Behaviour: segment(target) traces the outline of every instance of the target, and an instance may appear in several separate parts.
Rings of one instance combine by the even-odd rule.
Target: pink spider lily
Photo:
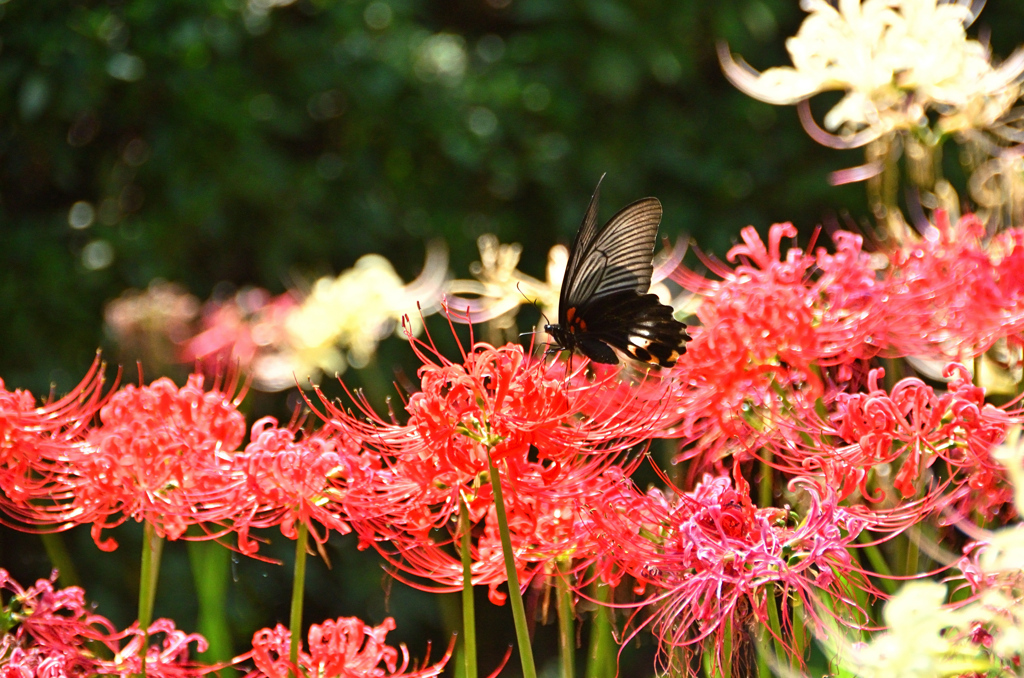
[[[273,297],[268,291],[261,288],[247,288],[224,300],[213,300],[206,302],[202,314],[202,328],[200,332],[180,345],[180,362],[191,363],[201,361],[206,365],[237,364],[242,369],[250,369],[262,351],[283,341],[284,325],[288,316],[300,304],[291,294],[287,293]]]
[[[282,625],[257,631],[253,637],[253,651],[239,657],[235,661],[251,659],[257,667],[243,678],[286,678],[297,675],[319,678],[429,678],[440,675],[452,654],[453,644],[439,662],[429,665],[429,651],[420,668],[410,668],[410,655],[405,645],[395,648],[385,643],[387,633],[395,629],[395,621],[387,617],[381,625],[372,628],[355,617],[343,617],[311,625],[308,635],[308,651],[299,651],[298,667],[294,667],[288,659],[291,636],[289,631]]]
[[[3,636],[0,640],[0,674],[10,678],[33,678],[37,676],[67,676],[88,675],[128,677],[141,674],[145,637],[163,639],[145,647],[147,675],[170,678],[200,676],[225,666],[205,666],[190,660],[190,645],[201,653],[208,646],[202,636],[178,631],[170,620],[159,619],[149,627],[148,634],[143,634],[136,624],[119,632],[108,619],[91,611],[82,589],[78,587],[56,589],[53,584],[56,574],[49,580],[40,580],[26,590],[0,568],[0,589],[11,594],[0,615],[3,620]]]
[[[806,490],[806,502],[798,514],[777,508],[757,508],[749,501],[746,483],[708,475],[692,490],[671,499],[656,489],[642,495],[628,483],[618,483],[591,514],[593,528],[611,549],[599,564],[598,573],[605,581],[615,582],[627,574],[637,579],[637,593],[648,592],[635,606],[645,605],[650,614],[642,620],[638,611],[630,638],[649,625],[660,643],[660,663],[673,664],[690,653],[700,648],[713,653],[715,666],[723,666],[727,635],[737,638],[749,628],[764,628],[788,651],[792,651],[792,607],[801,606],[807,622],[815,625],[821,613],[844,618],[847,624],[860,625],[868,618],[851,597],[852,585],[875,594],[847,550],[865,526],[864,521],[838,506],[835,495],[806,482],[792,488]],[[772,627],[769,607],[777,604],[781,601],[781,627]],[[834,608],[820,605],[822,596],[832,598]]]

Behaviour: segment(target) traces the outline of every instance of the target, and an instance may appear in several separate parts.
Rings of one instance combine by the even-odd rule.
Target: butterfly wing
[[[690,340],[684,324],[674,319],[672,308],[660,302],[655,294],[639,295],[631,291],[622,291],[603,297],[596,303],[587,303],[578,308],[578,318],[584,321],[586,329],[575,337],[577,344],[582,352],[596,362],[615,364],[619,361],[611,346],[636,360],[671,368],[685,351],[685,343]]]
[[[649,293],[653,271],[653,252],[663,209],[657,198],[644,198],[625,207],[598,229],[597,220],[600,185],[599,181],[570,251],[559,300],[559,324],[545,327],[554,338],[557,346],[573,350],[577,348],[596,363],[617,364],[619,360],[615,348],[643,362],[671,367],[685,350],[685,342],[690,339],[685,330],[685,325],[674,319],[672,308],[661,303],[655,295]]]
[[[600,187],[599,182],[572,247],[560,296],[559,313],[560,321],[564,323],[566,319],[563,314],[569,309],[624,291],[644,294],[648,292],[653,272],[653,254],[662,212],[661,202],[654,198],[645,198],[628,205],[616,214],[601,228],[597,228],[597,209]]]

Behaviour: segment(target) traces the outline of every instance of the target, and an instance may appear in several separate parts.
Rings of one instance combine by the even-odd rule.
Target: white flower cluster
[[[994,66],[987,46],[966,36],[965,28],[975,19],[970,0],[838,0],[837,8],[824,0],[802,0],[801,7],[810,13],[796,35],[785,42],[794,66],[772,68],[759,73],[722,46],[720,57],[725,74],[736,87],[752,97],[776,105],[795,104],[823,91],[844,90],[847,95],[825,115],[824,126],[862,145],[897,130],[928,127],[928,111],[938,112],[940,133],[992,127],[1020,96],[1020,82],[1024,67],[1024,50],[1019,49],[999,66]]]

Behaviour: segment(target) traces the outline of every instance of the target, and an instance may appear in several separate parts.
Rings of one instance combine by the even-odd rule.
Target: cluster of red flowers
[[[655,488],[643,494],[629,483],[613,484],[599,502],[603,510],[591,512],[594,528],[606,537],[609,548],[595,572],[606,582],[617,582],[628,573],[637,583],[637,591],[651,590],[642,600],[655,609],[637,628],[651,624],[663,647],[688,649],[706,642],[721,649],[727,634],[755,620],[766,625],[776,601],[776,584],[783,601],[793,601],[813,620],[822,594],[833,594],[841,602],[847,587],[856,583],[862,591],[878,593],[860,576],[848,550],[867,525],[862,518],[838,506],[836,494],[806,483],[807,500],[799,518],[784,509],[753,506],[745,479],[705,475],[692,491],[670,496]],[[827,611],[850,626],[866,620],[864,612],[851,605],[840,605]],[[782,625],[776,641],[788,646],[793,636],[789,605],[782,605]],[[673,653],[665,652],[663,659],[674,659]]]
[[[400,570],[450,591],[461,587],[463,577],[458,553],[447,546],[458,537],[459,504],[465,505],[471,524],[473,584],[489,584],[494,600],[504,599],[497,586],[505,582],[492,487],[488,478],[489,463],[494,463],[507,490],[504,498],[520,582],[527,583],[537,570],[561,555],[594,552],[589,533],[579,519],[580,508],[599,494],[602,476],[611,468],[628,474],[640,458],[627,452],[663,432],[671,420],[664,399],[668,383],[656,378],[636,385],[623,385],[614,371],[607,370],[591,379],[581,371],[567,376],[565,366],[531,358],[517,344],[498,348],[477,342],[459,364],[446,360],[427,344],[412,342],[424,365],[420,368],[421,390],[411,396],[406,407],[410,417],[405,425],[384,421],[360,400],[360,417],[321,398],[326,426],[341,437],[359,439],[383,464],[368,482],[349,484],[346,504],[350,521],[364,542],[373,544]],[[439,539],[433,530],[449,530],[449,538]]]
[[[144,674],[156,678],[185,678],[204,675],[223,669],[227,665],[209,665],[189,659],[192,651],[204,652],[208,642],[199,634],[185,634],[166,618],[153,622],[145,633],[136,623],[121,632],[106,618],[91,611],[80,587],[54,588],[55,576],[24,589],[0,568],[0,591],[11,596],[0,609],[0,674],[7,678],[91,676],[136,676]],[[451,655],[451,647],[438,663],[430,664],[428,655],[421,668],[408,671],[410,658],[404,644],[397,649],[384,643],[387,632],[395,629],[394,619],[387,618],[379,627],[369,627],[357,618],[342,618],[312,625],[309,632],[309,653],[300,653],[300,666],[305,675],[338,678],[357,676],[372,678],[429,678],[440,675]],[[252,650],[231,660],[232,666],[251,661],[257,668],[246,675],[251,678],[281,678],[297,675],[287,658],[290,638],[287,630],[280,626],[255,632]]]
[[[702,645],[724,662],[729,635],[754,623],[769,627],[781,608],[781,630],[799,623],[785,612],[798,603],[803,620],[817,625],[824,615],[865,621],[864,594],[876,595],[851,549],[935,515],[948,522],[1007,511],[1013,494],[990,452],[1024,416],[1016,406],[987,404],[985,390],[964,364],[996,345],[1020,351],[1024,317],[1024,231],[1012,230],[986,241],[981,223],[969,216],[950,226],[942,216],[922,241],[893,252],[868,254],[859,235],[836,233],[836,252],[783,250],[782,241],[797,234],[790,224],[772,226],[766,246],[751,228],[727,257],[736,267],[708,261],[716,281],[683,269],[674,278],[702,298],[687,353],[674,369],[625,379],[617,369],[577,361],[575,369],[532,357],[519,346],[472,343],[456,362],[443,357],[428,340],[411,342],[421,362],[418,391],[408,396],[406,421],[377,415],[362,396],[353,397],[355,412],[322,396],[310,405],[322,426],[281,425],[269,417],[254,423],[247,446],[237,384],[205,386],[198,374],[179,390],[168,379],[103,395],[98,364],[69,396],[39,408],[29,393],[0,390],[0,486],[7,515],[42,530],[90,523],[97,545],[114,548],[100,533],[129,519],[149,522],[166,538],[212,538],[235,531],[241,551],[255,553],[254,528],[278,527],[292,539],[303,524],[320,544],[333,532],[357,532],[362,546],[374,546],[409,582],[449,591],[464,584],[458,546],[470,546],[472,584],[487,584],[498,603],[505,580],[491,472],[501,478],[515,563],[521,585],[559,569],[573,571],[580,596],[594,576],[614,585],[628,575],[636,582],[633,633],[650,626],[667,658]],[[382,643],[391,621],[372,629],[354,619],[314,627],[300,667],[312,675],[330,674],[340,652],[374,675],[436,676],[440,665],[405,674],[409,658]],[[641,492],[630,479],[653,438],[679,438],[689,489]],[[883,385],[878,359],[948,360],[941,389],[915,377]],[[280,629],[258,633],[252,655],[261,677],[287,673],[287,634]],[[753,504],[749,481],[768,489],[759,496],[786,509]]]
[[[300,651],[298,663],[301,675],[346,678],[431,678],[441,674],[452,653],[452,645],[441,660],[435,664],[429,664],[429,654],[423,661],[423,667],[409,671],[410,657],[407,649],[403,644],[397,649],[385,643],[387,633],[395,629],[395,621],[389,617],[379,626],[370,627],[357,618],[348,617],[311,625],[308,634],[308,652]],[[253,650],[236,660],[252,659],[257,669],[246,674],[245,678],[285,678],[298,675],[288,658],[291,638],[290,632],[281,624],[272,629],[262,629],[253,636]]]
[[[861,236],[846,232],[835,233],[836,253],[821,248],[813,255],[793,246],[782,255],[781,241],[797,234],[791,223],[772,226],[767,248],[752,227],[742,230],[743,243],[728,252],[728,260],[740,262],[734,269],[710,260],[707,267],[722,280],[712,280],[683,268],[674,277],[682,286],[704,297],[696,315],[701,323],[677,372],[683,385],[678,402],[683,439],[695,443],[689,454],[722,455],[722,447],[734,447],[731,437],[755,447],[765,431],[759,430],[789,416],[793,408],[811,409],[819,399],[829,405],[839,393],[859,388],[874,356],[960,361],[976,357],[1003,339],[1018,347],[1024,326],[1024,230],[1011,229],[984,243],[984,226],[971,215],[952,226],[942,212],[924,240],[884,255],[865,253]],[[752,409],[761,413],[757,426],[750,426]]]
[[[307,436],[295,427],[280,429],[272,418],[255,422],[249,445],[241,449],[246,430],[245,416],[236,408],[245,393],[234,384],[217,383],[205,391],[203,374],[193,374],[181,389],[165,377],[145,386],[129,385],[102,396],[101,365],[97,362],[80,386],[62,400],[37,408],[31,393],[0,391],[0,419],[6,431],[0,446],[2,503],[7,515],[39,531],[66,529],[80,524],[91,524],[94,541],[103,551],[117,548],[116,542],[102,533],[130,519],[150,524],[161,538],[211,539],[237,531],[240,551],[254,554],[258,544],[248,536],[251,528],[277,526],[292,539],[298,522],[306,523],[321,542],[330,530],[349,532],[339,502],[331,501],[346,472],[358,473],[358,446],[337,436],[317,434]],[[200,529],[185,535],[191,525]]]

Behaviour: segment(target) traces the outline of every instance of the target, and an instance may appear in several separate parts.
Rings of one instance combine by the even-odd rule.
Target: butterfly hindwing
[[[685,326],[674,319],[671,307],[661,303],[655,294],[638,295],[627,291],[607,296],[580,309],[579,313],[586,323],[586,330],[575,338],[581,351],[595,362],[614,364],[619,361],[610,346],[639,361],[669,367],[673,366],[685,349],[685,343],[689,338],[685,331]],[[595,349],[595,343],[602,347]]]

